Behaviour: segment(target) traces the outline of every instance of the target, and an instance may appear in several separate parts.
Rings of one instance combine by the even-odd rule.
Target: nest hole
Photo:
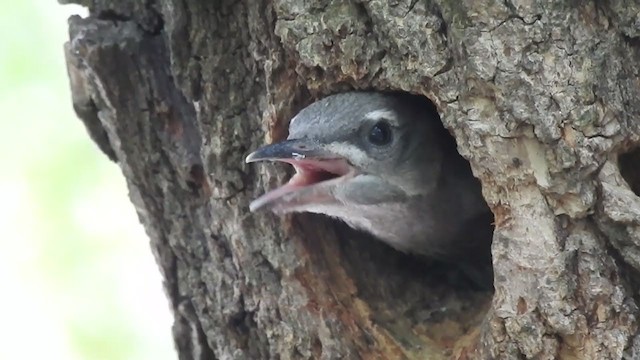
[[[632,191],[638,196],[640,196],[640,146],[626,153],[620,155],[618,160],[619,162],[620,173],[629,186]]]
[[[340,263],[357,289],[356,297],[366,303],[370,311],[369,315],[378,328],[384,329],[405,352],[420,356],[438,353],[449,356],[473,345],[480,326],[489,308],[493,293],[492,272],[485,283],[478,283],[478,279],[474,279],[458,264],[445,263],[435,259],[399,252],[368,234],[352,229],[339,221],[329,219],[321,215],[297,214],[296,218],[305,219],[300,224],[313,256],[328,257],[339,256],[339,261],[318,259],[325,265]],[[470,168],[469,164],[457,151],[455,139],[443,125],[435,105],[426,97],[404,93],[398,95],[410,97],[412,101],[421,102],[426,112],[424,121],[437,121],[448,151],[452,151]],[[473,240],[483,242],[483,250],[488,254],[485,265],[491,270],[490,248],[493,231],[493,215],[487,205],[486,216],[475,224],[472,233],[483,238]],[[318,230],[332,227],[337,235],[337,251],[318,251],[319,244],[314,242]],[[481,193],[479,181],[477,191]]]

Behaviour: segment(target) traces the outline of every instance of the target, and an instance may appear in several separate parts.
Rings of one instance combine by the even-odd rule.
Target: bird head
[[[262,147],[247,156],[246,162],[275,161],[287,163],[293,166],[296,172],[286,184],[265,194],[252,202],[250,210],[269,209],[277,213],[298,212],[318,212],[340,217],[341,209],[366,205],[380,205],[401,202],[409,197],[428,193],[436,187],[441,171],[443,152],[441,144],[443,130],[433,106],[426,99],[417,96],[371,92],[349,92],[329,96],[314,103],[303,109],[291,120],[287,140]]]

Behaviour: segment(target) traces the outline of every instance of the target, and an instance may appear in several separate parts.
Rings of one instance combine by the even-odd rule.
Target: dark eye
[[[373,126],[370,131],[368,137],[369,142],[377,146],[381,146],[389,144],[392,140],[392,130],[390,125],[385,121],[380,121]]]

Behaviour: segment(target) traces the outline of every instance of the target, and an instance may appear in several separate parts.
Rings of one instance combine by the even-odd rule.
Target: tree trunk
[[[323,0],[314,1],[82,0],[91,9],[88,19],[72,18],[66,51],[75,109],[102,150],[119,163],[163,276],[174,317],[174,340],[181,359],[622,359],[640,359],[638,320],[640,253],[640,150],[640,4],[631,0],[571,1]],[[459,285],[435,264],[395,252],[373,239],[320,216],[299,215],[286,217],[248,213],[249,200],[287,179],[285,167],[244,165],[244,155],[262,144],[285,137],[289,118],[304,106],[324,95],[351,89],[401,90],[427,96],[437,106],[444,124],[456,138],[460,153],[469,160],[496,219],[492,248],[496,292],[490,293]]]

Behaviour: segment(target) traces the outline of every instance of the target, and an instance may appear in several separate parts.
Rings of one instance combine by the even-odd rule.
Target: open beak
[[[306,139],[292,139],[262,147],[247,156],[245,161],[248,163],[262,161],[276,161],[283,162],[293,165],[296,173],[286,184],[259,197],[250,204],[250,211],[255,211],[264,208],[277,212],[287,212],[313,205],[327,204],[335,201],[333,194],[333,189],[335,185],[353,176],[355,171],[345,159],[326,150],[322,144]]]

